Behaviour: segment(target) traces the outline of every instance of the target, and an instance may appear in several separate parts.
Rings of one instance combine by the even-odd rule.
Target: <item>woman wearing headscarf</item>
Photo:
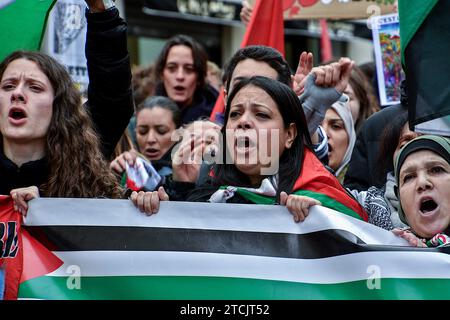
[[[356,139],[356,136],[351,112],[348,106],[344,103],[339,101],[332,104],[331,108],[327,110],[322,125],[327,135],[329,151],[328,158],[328,166],[334,171],[335,175],[341,183],[343,182],[345,175],[351,156]]]
[[[405,145],[398,155],[395,162],[395,173],[398,189],[398,197],[400,204],[398,213],[401,220],[409,226],[405,229],[395,229],[394,233],[406,239],[412,246],[425,247],[436,247],[450,244],[450,139],[438,136],[425,135],[416,138]]]

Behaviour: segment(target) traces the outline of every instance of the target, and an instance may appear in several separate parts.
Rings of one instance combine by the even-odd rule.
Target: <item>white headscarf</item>
[[[348,103],[338,101],[333,103],[331,107],[337,113],[344,123],[345,129],[348,135],[349,141],[348,146],[342,161],[339,166],[335,173],[336,178],[350,161],[352,153],[356,140],[356,133],[354,127],[354,123],[350,109]]]

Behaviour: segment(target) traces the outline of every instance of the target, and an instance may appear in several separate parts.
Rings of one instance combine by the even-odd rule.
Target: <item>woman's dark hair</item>
[[[386,126],[381,135],[380,144],[377,162],[377,167],[376,167],[378,174],[382,175],[386,175],[387,171],[391,168],[393,168],[393,162],[392,158],[399,142],[404,126],[408,120],[408,113],[406,109],[397,116]]]
[[[252,45],[238,50],[232,57],[226,66],[224,70],[223,80],[226,85],[227,92],[229,92],[232,75],[238,63],[247,59],[252,59],[257,61],[266,63],[277,72],[278,76],[277,80],[289,86],[292,84],[290,67],[279,51],[271,47],[260,45]]]
[[[158,57],[155,63],[155,72],[159,80],[156,89],[157,94],[167,96],[167,94],[163,84],[161,80],[162,78],[167,59],[170,49],[174,46],[181,45],[186,46],[190,48],[192,52],[193,61],[194,65],[194,69],[197,75],[197,86],[194,95],[199,93],[206,86],[207,66],[207,62],[208,58],[206,53],[201,44],[199,43],[189,36],[185,35],[176,35],[168,40],[165,44]]]
[[[297,130],[297,135],[293,142],[291,148],[284,150],[279,160],[279,168],[278,172],[279,176],[277,192],[277,201],[279,201],[279,196],[281,191],[291,193],[293,187],[301,172],[304,154],[304,148],[311,148],[311,142],[305,117],[300,101],[294,91],[286,85],[276,80],[261,76],[249,77],[238,82],[230,94],[227,104],[225,115],[225,122],[222,128],[222,133],[223,141],[226,141],[226,128],[230,112],[230,106],[233,99],[240,90],[248,86],[255,86],[267,92],[277,105],[284,122],[284,127],[288,128],[291,123],[295,123]],[[249,178],[237,169],[235,165],[226,163],[226,151],[224,151],[222,164],[217,164],[214,170],[215,182],[222,185],[251,186]]]
[[[136,116],[144,109],[152,109],[155,107],[159,107],[167,110],[172,113],[172,119],[174,123],[176,128],[180,127],[182,123],[181,111],[175,102],[168,98],[163,96],[154,96],[146,99],[140,104],[136,108]]]

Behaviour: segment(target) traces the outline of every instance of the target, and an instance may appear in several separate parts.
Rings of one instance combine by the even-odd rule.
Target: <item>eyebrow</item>
[[[428,169],[433,166],[438,165],[445,166],[446,164],[450,166],[446,161],[442,159],[443,160],[426,160],[425,167],[427,169]],[[402,174],[407,173],[413,172],[417,170],[417,164],[413,164],[411,165],[407,165],[405,169],[400,171],[400,176],[402,176]]]
[[[343,122],[341,123],[345,122],[340,118],[339,117],[337,118],[327,118],[324,120],[331,122]]]
[[[194,67],[194,64],[192,63],[180,63],[173,61],[167,61],[166,64],[166,66],[171,65],[175,65],[190,66]]]
[[[45,86],[46,86],[46,83],[41,80],[31,76],[26,76],[25,79],[26,82],[36,82]],[[5,78],[1,81],[2,83],[8,81],[12,81],[16,82],[19,81],[20,77],[18,76],[10,76],[12,77]]]
[[[252,108],[256,108],[260,107],[266,109],[271,112],[272,112],[272,109],[266,105],[256,102],[251,102],[250,107]],[[237,107],[243,107],[243,103],[239,102],[240,103],[232,104],[231,104],[230,108]]]

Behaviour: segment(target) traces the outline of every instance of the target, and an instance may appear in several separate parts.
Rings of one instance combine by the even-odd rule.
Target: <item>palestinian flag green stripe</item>
[[[450,299],[450,279],[382,279],[379,283],[379,289],[376,282],[370,280],[358,281],[336,284],[316,284],[254,279],[216,277],[162,276],[144,276],[84,277],[79,278],[81,289],[76,289],[77,281],[69,277],[56,277],[44,276],[24,282],[20,287],[19,298],[71,300],[136,299],[207,300],[228,300],[235,299],[242,300],[251,299],[259,300],[274,299],[319,299],[334,300],[347,299]]]
[[[361,220],[363,219],[354,211],[341,203],[330,197],[324,194],[307,190],[296,190],[293,194],[305,196],[313,198],[321,202],[323,206],[327,207],[345,214],[358,219]],[[256,194],[247,190],[238,188],[237,191],[240,195],[252,202],[258,204],[265,204],[267,205],[275,203],[275,198],[267,196]]]
[[[238,188],[237,193],[256,204],[260,204],[271,205],[275,204],[275,197],[266,196],[254,193],[244,189]]]
[[[0,27],[2,31],[0,34],[0,62],[9,54],[17,50],[39,50],[43,37],[48,16],[48,14],[56,1],[52,0],[17,0],[9,2],[3,7],[0,6]]]
[[[400,22],[400,34],[401,48],[402,58],[403,64],[405,61],[404,56],[404,52],[414,35],[422,24],[430,12],[439,0],[399,0],[398,2]]]
[[[334,199],[324,194],[307,190],[298,190],[294,192],[294,194],[311,197],[321,202],[322,206],[335,210],[347,215],[360,220],[363,220],[356,212],[341,203]]]

